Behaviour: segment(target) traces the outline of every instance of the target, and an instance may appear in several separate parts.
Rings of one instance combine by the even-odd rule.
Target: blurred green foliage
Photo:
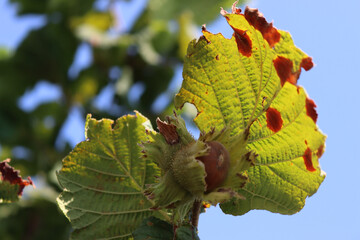
[[[177,67],[181,66],[188,42],[195,37],[194,27],[200,29],[200,25],[215,20],[221,7],[229,8],[234,0],[200,0],[196,1],[158,0],[149,0],[145,6],[137,6],[143,9],[133,25],[126,31],[117,31],[115,26],[123,24],[116,7],[121,1],[89,0],[76,1],[62,0],[12,0],[8,2],[16,5],[19,17],[32,14],[44,16],[45,24],[40,28],[31,30],[18,46],[12,51],[0,48],[0,160],[11,158],[13,166],[21,171],[22,176],[40,176],[47,186],[38,190],[41,194],[31,195],[12,205],[4,204],[0,205],[0,239],[67,239],[70,232],[70,225],[62,214],[57,209],[55,198],[60,189],[54,175],[54,171],[59,168],[60,160],[71,151],[70,143],[63,147],[56,147],[56,142],[73,106],[80,108],[82,114],[91,113],[97,119],[106,117],[114,119],[135,109],[154,122],[156,117],[166,115],[173,109],[172,98],[160,112],[152,107],[155,101],[161,94],[174,95],[168,88]],[[59,100],[44,103],[31,110],[23,109],[19,104],[19,100],[25,93],[34,89],[40,82],[53,83],[61,89],[61,96]],[[91,49],[92,62],[77,74],[70,74],[78,49],[85,44]],[[108,108],[97,107],[96,99],[105,89],[114,89],[114,94]],[[136,102],[129,99],[129,93],[134,85],[141,85],[144,90]],[[98,8],[100,2],[106,7]],[[20,149],[24,154],[15,154]],[[133,11],[133,9],[124,9],[124,11]]]

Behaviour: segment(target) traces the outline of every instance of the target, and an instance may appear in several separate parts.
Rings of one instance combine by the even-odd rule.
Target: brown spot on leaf
[[[308,116],[313,119],[314,122],[316,123],[318,115],[315,109],[316,107],[316,105],[313,100],[312,100],[308,98],[306,98],[306,111]]]
[[[302,59],[300,66],[300,68],[302,68],[307,71],[311,69],[314,65],[312,61],[312,58],[311,57],[307,57],[307,58]]]
[[[22,192],[25,186],[31,185],[35,186],[34,185],[30,177],[29,176],[27,180],[23,180],[19,174],[19,171],[14,169],[14,168],[9,165],[8,162],[10,162],[10,159],[8,159],[1,162],[0,163],[1,180],[10,182],[11,184],[15,184],[19,185],[18,195],[21,196],[22,194]]]
[[[281,115],[279,111],[273,108],[269,107],[266,112],[266,115],[267,127],[274,132],[278,132],[282,127],[283,123],[283,121],[281,117]]]
[[[312,152],[310,148],[308,146],[304,153],[303,157],[306,168],[308,171],[313,172],[317,170],[313,167],[312,158]]]
[[[263,36],[264,39],[269,43],[270,47],[274,47],[275,44],[280,41],[280,34],[276,28],[275,27],[274,28],[272,23],[268,23],[262,14],[257,9],[246,7],[245,10],[244,15],[247,21],[256,29],[260,31]]]
[[[234,34],[238,49],[241,54],[247,57],[250,57],[252,53],[252,42],[249,36],[247,35],[246,31],[232,27],[234,31]]]
[[[216,55],[215,59],[218,60],[219,60],[219,55]]]
[[[156,121],[159,130],[160,132],[164,137],[167,143],[171,145],[177,144],[179,141],[179,136],[176,130],[176,126],[172,124],[161,121],[158,117]]]
[[[321,158],[322,154],[323,156],[324,150],[324,145],[321,145],[318,149],[316,155],[317,153],[317,157],[320,158]]]
[[[299,77],[299,72],[295,73],[292,72],[293,67],[293,63],[291,60],[281,56],[278,56],[277,58],[273,60],[274,66],[281,81],[281,85],[282,87],[285,83],[287,81],[295,85],[297,84],[297,80]]]

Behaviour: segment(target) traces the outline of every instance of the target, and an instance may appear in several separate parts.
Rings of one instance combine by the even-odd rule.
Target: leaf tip
[[[235,1],[232,6],[231,11],[232,14],[239,14],[241,13],[241,9],[236,7],[236,6],[238,3],[238,1]],[[225,17],[227,16],[225,15],[231,14],[225,10],[221,7],[220,14],[224,16]]]
[[[280,41],[281,36],[277,29],[273,27],[273,23],[268,23],[262,13],[259,12],[258,9],[253,8],[249,8],[247,5],[245,9],[244,15],[247,21],[256,29],[260,31],[264,38],[268,43],[270,47],[274,47],[274,45]]]

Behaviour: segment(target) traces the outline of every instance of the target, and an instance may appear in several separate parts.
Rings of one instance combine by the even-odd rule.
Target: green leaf
[[[166,240],[173,239],[173,226],[170,224],[154,217],[149,217],[151,218],[144,219],[142,223],[133,233],[134,240]]]
[[[169,240],[173,239],[182,240],[199,240],[197,234],[190,225],[184,225],[180,227],[176,228],[176,238],[174,238],[174,227],[170,224],[157,218],[153,217],[149,217],[148,219],[145,219],[139,227],[133,233],[134,240]]]
[[[289,33],[275,29],[256,9],[246,8],[243,15],[234,5],[231,15],[222,9],[222,13],[234,31],[233,37],[229,39],[224,38],[221,34],[212,34],[203,28],[203,36],[197,41],[192,41],[189,45],[187,55],[185,59],[183,75],[184,79],[180,92],[175,96],[175,107],[180,108],[187,102],[194,104],[198,111],[198,115],[194,120],[201,131],[209,132],[212,127],[217,129],[230,128],[234,137],[249,129],[246,148],[257,154],[255,165],[248,170],[248,183],[237,192],[246,197],[246,200],[234,199],[221,205],[224,212],[235,215],[243,214],[252,209],[263,209],[284,214],[292,214],[298,212],[304,206],[305,198],[315,193],[326,175],[321,171],[318,161],[324,150],[325,137],[316,125],[317,114],[315,110],[316,105],[296,83],[302,69],[309,70],[313,66],[312,59],[294,45]]]
[[[136,115],[129,115],[121,117],[115,122],[109,119],[95,120],[89,115],[86,122],[86,141],[79,143],[75,148],[63,161],[63,167],[58,174],[58,179],[64,191],[58,198],[58,203],[61,209],[70,221],[74,229],[72,235],[73,239],[107,238],[128,239],[143,219],[156,214],[150,209],[155,204],[143,195],[145,185],[153,183],[160,173],[158,167],[153,163],[141,157],[141,150],[138,144],[144,141],[151,140],[145,131],[153,131],[149,120],[137,112]],[[159,211],[166,219],[167,215],[163,212]]]
[[[9,202],[14,202],[18,201],[19,197],[18,196],[19,189],[19,185],[15,184],[11,184],[10,182],[4,181],[0,181],[0,203]]]

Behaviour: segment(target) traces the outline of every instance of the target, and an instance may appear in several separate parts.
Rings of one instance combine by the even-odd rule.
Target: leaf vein
[[[71,180],[63,175],[60,177],[67,179],[68,181],[69,182],[82,188],[85,189],[93,191],[98,192],[109,194],[118,195],[134,195],[141,194],[142,196],[142,192],[116,192],[103,190],[87,186],[81,184]],[[76,191],[71,191],[71,193],[74,193]]]
[[[125,211],[113,212],[104,212],[96,211],[88,209],[77,207],[71,206],[67,206],[67,207],[72,209],[77,210],[84,212],[96,214],[103,216],[116,215],[132,214],[137,213],[143,212],[152,211],[150,208],[134,210]]]
[[[239,100],[241,112],[242,112],[242,119],[244,129],[245,127],[245,118],[244,111],[242,107],[242,103],[240,97],[237,84],[236,85],[236,80],[234,75],[233,72],[231,65],[229,63],[229,59],[227,55],[228,54],[224,54],[225,57],[227,61],[227,65],[229,66],[232,78],[235,86],[237,97],[238,101]],[[246,79],[248,79],[250,83],[250,87],[251,85],[251,81],[247,72],[245,68],[246,67],[244,67],[247,77]],[[225,49],[225,47],[223,45],[222,41],[220,41],[220,45],[221,44],[223,49]],[[253,88],[251,87],[254,93],[255,95],[255,92]],[[244,66],[243,62],[241,61],[242,62],[243,66]],[[241,58],[239,59],[241,60]]]
[[[219,99],[216,93],[218,91],[215,91],[214,86],[212,83],[210,78],[206,71],[205,72],[204,67],[200,60],[199,63],[201,66],[201,68],[204,73],[208,79],[208,80],[210,83],[210,85],[214,93],[216,101],[218,105],[218,110],[220,110],[221,116],[223,120],[224,126],[227,126],[227,123],[225,117],[224,119],[224,115],[222,107],[219,101]]]
[[[276,172],[269,166],[266,167],[272,172],[279,178],[295,187],[306,193],[307,193],[307,195],[311,194],[303,188],[300,188],[302,187],[296,185],[283,177]]]
[[[248,193],[252,195],[252,198],[256,196],[262,198],[267,201],[271,202],[278,206],[280,206],[284,208],[289,211],[293,210],[291,209],[293,208],[290,208],[280,203],[275,201],[276,200],[271,199],[259,194],[257,194],[245,188],[240,189],[243,190]],[[252,199],[250,203],[251,205],[251,209],[255,209],[252,206]]]

